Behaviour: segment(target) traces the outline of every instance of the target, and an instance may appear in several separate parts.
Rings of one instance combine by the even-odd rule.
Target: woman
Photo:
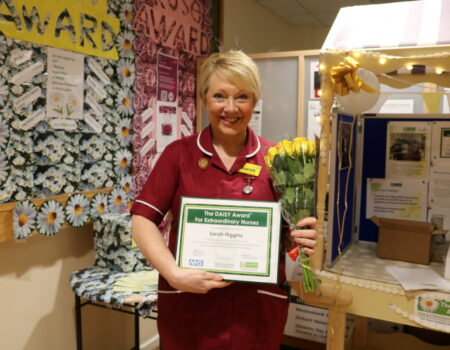
[[[177,266],[173,254],[175,250],[180,196],[276,201],[276,197],[263,161],[267,148],[273,145],[257,135],[248,127],[254,106],[260,97],[260,82],[257,66],[248,56],[238,50],[219,54],[213,54],[203,64],[199,77],[200,93],[211,124],[198,134],[176,141],[166,147],[132,208],[132,230],[134,239],[148,260],[160,273],[158,305],[158,327],[162,350],[227,349],[278,349],[282,337],[288,309],[287,292],[280,287],[285,281],[283,255],[280,255],[279,285],[267,285],[225,281],[222,275],[195,269],[182,269]],[[311,254],[316,243],[316,222],[314,218],[306,218],[299,223],[300,228],[308,225],[310,229],[290,231],[296,243],[304,245],[306,253]],[[173,222],[167,247],[157,226],[169,209],[173,213]],[[248,175],[239,172],[246,162],[263,166],[260,175],[249,179]],[[250,183],[252,191],[242,191]]]

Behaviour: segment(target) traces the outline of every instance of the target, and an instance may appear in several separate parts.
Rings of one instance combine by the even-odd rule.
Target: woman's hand
[[[291,229],[291,236],[297,244],[304,247],[304,252],[309,255],[314,254],[314,248],[317,243],[316,239],[317,237],[317,223],[316,218],[312,217],[307,217],[300,220],[297,224],[297,228],[308,227],[305,229]]]
[[[222,275],[209,272],[201,270],[193,269],[184,269],[177,267],[174,270],[167,279],[170,285],[174,288],[186,292],[206,294],[210,290],[214,288],[223,288],[228,286],[233,282],[225,282]]]

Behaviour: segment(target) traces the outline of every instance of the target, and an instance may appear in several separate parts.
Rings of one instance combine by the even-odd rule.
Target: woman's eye
[[[242,94],[238,96],[238,99],[241,100],[247,100],[248,99],[248,95],[246,94]]]
[[[221,99],[225,97],[220,93],[217,93],[212,96],[216,99]]]

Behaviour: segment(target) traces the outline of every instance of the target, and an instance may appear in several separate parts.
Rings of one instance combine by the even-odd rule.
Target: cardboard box
[[[379,230],[377,250],[377,257],[422,264],[429,264],[431,259],[431,244],[433,228],[433,224],[425,222],[417,221],[395,219],[372,217],[371,220],[378,226]]]

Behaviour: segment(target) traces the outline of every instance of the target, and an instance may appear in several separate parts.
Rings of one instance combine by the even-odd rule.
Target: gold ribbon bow
[[[362,89],[370,93],[378,93],[378,91],[372,88],[359,78],[355,71],[359,68],[359,64],[356,60],[349,56],[347,56],[339,65],[332,68],[331,71],[331,79],[334,85],[334,91],[338,94],[342,96],[348,95],[350,91],[357,93]]]

